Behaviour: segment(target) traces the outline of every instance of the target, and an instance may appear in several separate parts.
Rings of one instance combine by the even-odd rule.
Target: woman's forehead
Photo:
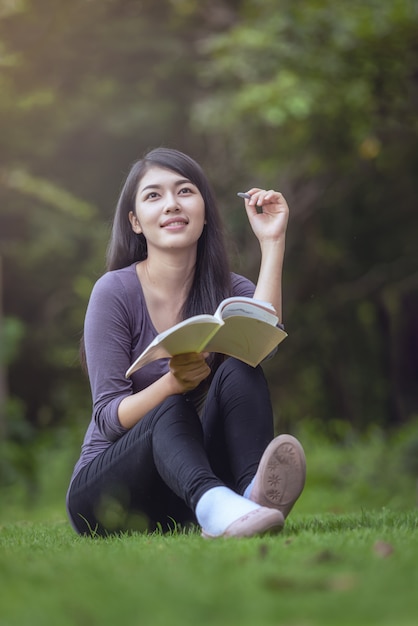
[[[139,183],[139,191],[149,186],[162,186],[172,184],[177,184],[181,182],[190,182],[190,180],[183,175],[173,170],[157,166],[153,166],[147,170],[147,171],[141,179]]]

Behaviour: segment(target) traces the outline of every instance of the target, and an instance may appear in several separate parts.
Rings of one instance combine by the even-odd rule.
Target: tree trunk
[[[6,370],[6,365],[0,357],[0,442],[6,437],[6,418],[5,413],[6,407],[7,393]],[[0,255],[0,341],[4,341],[3,307],[3,279],[2,258]],[[1,348],[0,350],[0,356],[1,354]]]

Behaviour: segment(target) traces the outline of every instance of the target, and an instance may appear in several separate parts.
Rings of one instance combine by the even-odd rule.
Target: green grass
[[[342,443],[332,445],[310,430],[299,434],[307,454],[308,477],[306,487],[280,536],[248,539],[205,541],[195,532],[168,535],[134,535],[102,539],[81,538],[74,533],[65,518],[64,503],[66,484],[73,460],[71,450],[55,445],[42,449],[36,502],[29,507],[23,486],[16,483],[0,492],[0,626],[288,626],[415,626],[418,622],[418,585],[417,426],[412,425],[388,439],[377,431],[361,438],[349,433]]]
[[[6,626],[89,626],[126,625],[178,626],[205,624],[220,626],[296,625],[416,626],[418,613],[418,514],[416,510],[400,513],[381,511],[347,515],[324,514],[312,516],[294,514],[281,536],[248,539],[205,541],[196,533],[169,535],[135,535],[103,539],[87,539],[76,536],[65,522],[5,524],[0,532],[0,624]]]

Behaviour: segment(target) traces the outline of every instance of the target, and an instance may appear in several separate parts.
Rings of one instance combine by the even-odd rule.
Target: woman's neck
[[[195,264],[167,257],[163,259],[159,257],[158,260],[147,259],[137,265],[137,273],[141,284],[149,314],[158,333],[181,321],[183,308],[188,296],[194,278]]]
[[[139,264],[138,268],[141,281],[149,289],[158,293],[180,295],[187,296],[190,290],[194,277],[196,260],[181,258],[175,256],[155,258],[148,258]]]

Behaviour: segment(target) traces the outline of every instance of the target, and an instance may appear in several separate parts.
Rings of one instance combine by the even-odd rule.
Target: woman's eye
[[[146,196],[146,200],[151,199],[153,199],[157,197],[158,196],[157,192],[149,192]]]
[[[182,194],[192,193],[192,192],[191,188],[185,187],[181,189],[179,193]]]

